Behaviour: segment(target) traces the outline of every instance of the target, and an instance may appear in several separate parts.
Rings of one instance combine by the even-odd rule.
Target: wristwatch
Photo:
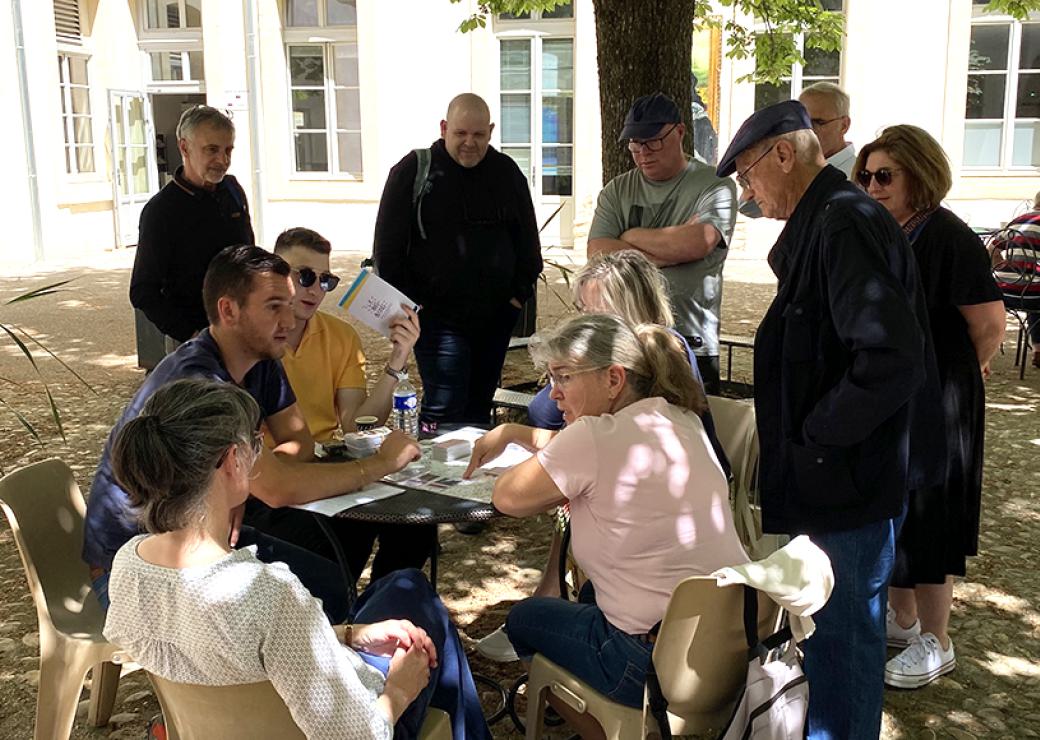
[[[389,363],[385,367],[385,373],[389,376],[394,378],[398,383],[408,378],[407,368],[400,370],[396,370],[391,367]]]

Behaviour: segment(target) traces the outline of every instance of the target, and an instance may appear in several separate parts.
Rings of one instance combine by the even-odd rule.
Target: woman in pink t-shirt
[[[674,587],[685,577],[748,561],[734,528],[729,506],[727,480],[713,452],[699,416],[707,407],[701,387],[692,377],[684,348],[671,331],[653,324],[632,328],[617,317],[599,314],[574,317],[532,349],[536,362],[547,364],[554,399],[568,425],[556,434],[519,425],[499,426],[476,444],[471,469],[494,457],[511,441],[521,444],[538,453],[497,480],[492,501],[501,512],[514,516],[528,516],[570,503],[573,555],[589,578],[578,603],[550,597],[532,597],[517,604],[508,615],[506,630],[520,658],[529,660],[536,651],[564,667],[616,702],[641,707],[646,670],[653,646],[647,632],[661,620]]]

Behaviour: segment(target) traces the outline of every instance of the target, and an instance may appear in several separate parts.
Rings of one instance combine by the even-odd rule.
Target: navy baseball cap
[[[794,131],[812,128],[810,117],[802,103],[796,100],[788,100],[764,108],[754,113],[741,125],[719,163],[716,172],[719,177],[726,177],[736,171],[736,158],[743,152],[763,139]]]
[[[619,137],[618,141],[626,141],[630,139],[648,139],[656,137],[663,125],[680,123],[682,120],[678,105],[669,97],[659,92],[641,97],[636,100],[626,115],[624,125]]]

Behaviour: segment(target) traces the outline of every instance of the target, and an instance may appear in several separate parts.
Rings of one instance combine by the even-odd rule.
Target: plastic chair
[[[70,735],[81,690],[88,670],[93,670],[87,721],[97,727],[107,724],[113,708],[121,667],[112,661],[119,650],[102,636],[105,615],[91,588],[88,569],[81,559],[85,505],[71,470],[61,461],[52,459],[17,470],[0,480],[0,504],[8,520],[19,551],[38,615],[40,642],[40,673],[34,737],[38,740],[67,740]]]
[[[168,740],[210,740],[215,737],[225,740],[305,740],[305,735],[293,720],[287,706],[269,681],[237,685],[211,686],[172,682],[149,672],[148,676],[155,690],[165,718]],[[427,712],[420,736],[423,740],[452,740],[450,717],[446,712],[430,707]]]
[[[668,698],[668,715],[673,735],[699,734],[722,728],[728,719],[747,670],[747,645],[743,627],[743,586],[718,587],[713,577],[697,576],[683,580],[673,592],[654,647],[653,659],[663,694]],[[535,655],[531,665],[527,688],[528,700],[526,738],[536,740],[542,736],[546,693],[550,692],[578,712],[587,712],[601,724],[608,740],[631,740],[657,733],[656,722],[649,712],[647,695],[642,709],[631,708],[609,700],[569,672],[540,655]],[[773,633],[778,623],[779,606],[766,596],[759,593],[759,633],[763,638]]]
[[[763,535],[757,483],[758,477],[759,447],[754,406],[750,400],[737,400],[709,395],[707,399],[715,423],[717,436],[730,461],[732,470],[731,501],[735,526],[742,543],[752,560],[763,559],[787,543],[788,537],[781,535]]]

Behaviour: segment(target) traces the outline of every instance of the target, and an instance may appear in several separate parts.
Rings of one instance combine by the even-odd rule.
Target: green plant
[[[95,395],[96,391],[83,377],[47,347],[23,328],[9,323],[0,322],[0,331],[15,345],[31,366],[37,378],[42,384],[47,400],[51,417],[63,441],[67,441],[61,414],[50,387],[43,375],[33,351],[41,352],[51,357]],[[59,293],[72,280],[64,280],[29,291],[7,301],[3,305],[7,306]],[[43,445],[41,434],[27,416],[0,395],[0,405],[10,411],[22,426],[38,444]],[[16,386],[21,385],[12,379],[0,377],[0,381]]]

